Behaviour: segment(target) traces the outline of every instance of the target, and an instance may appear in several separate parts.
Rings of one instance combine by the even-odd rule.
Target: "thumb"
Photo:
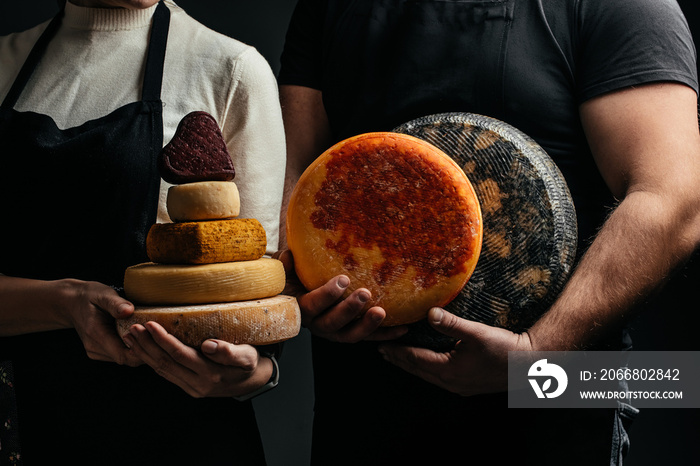
[[[114,292],[114,294],[108,293],[99,295],[92,301],[95,306],[108,313],[116,319],[123,319],[129,317],[134,311],[134,305]]]
[[[434,329],[448,336],[460,339],[480,339],[489,327],[487,325],[461,318],[440,308],[435,307],[430,309],[428,316],[428,322]]]

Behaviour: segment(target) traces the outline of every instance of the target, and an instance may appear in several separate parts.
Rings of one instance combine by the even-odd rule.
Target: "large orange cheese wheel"
[[[482,238],[482,219],[477,197],[463,170],[447,155],[431,144],[409,135],[384,132],[362,134],[339,142],[314,161],[301,176],[291,196],[287,216],[287,240],[294,257],[296,274],[307,289],[317,288],[338,274],[350,276],[351,284],[345,295],[362,286],[372,291],[372,299],[366,306],[382,306],[388,313],[383,325],[390,326],[414,322],[423,319],[431,307],[446,305],[459,293],[473,272],[479,256]]]

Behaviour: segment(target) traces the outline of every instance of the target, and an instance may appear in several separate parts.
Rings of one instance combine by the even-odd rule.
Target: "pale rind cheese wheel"
[[[203,181],[176,185],[169,188],[166,203],[166,208],[171,219],[176,222],[180,222],[223,219],[237,217],[240,212],[240,198],[238,189],[235,183],[231,181]]]
[[[360,287],[368,288],[373,296],[367,306],[382,306],[388,313],[382,325],[393,326],[422,320],[432,306],[444,306],[459,293],[476,266],[481,246],[482,224],[480,208],[474,190],[461,168],[445,154],[434,146],[415,137],[393,133],[366,133],[342,141],[329,149],[313,162],[301,176],[290,198],[287,216],[287,241],[294,258],[296,274],[307,289],[317,288],[338,274],[348,275],[352,282],[345,296]]]
[[[155,321],[164,327],[167,332],[173,335],[186,345],[198,347],[207,339],[217,339],[236,344],[264,345],[278,343],[289,339],[299,334],[301,323],[300,310],[296,299],[290,296],[279,295],[264,299],[214,304],[163,307],[137,306],[131,317],[117,320],[118,335],[124,335],[132,325]]]
[[[268,258],[261,258],[257,260],[196,265],[180,265],[144,263],[126,268],[124,282],[124,291],[127,298],[136,304],[147,305],[173,305],[217,303],[261,299],[279,294],[284,290],[286,280],[284,268],[279,260]]]

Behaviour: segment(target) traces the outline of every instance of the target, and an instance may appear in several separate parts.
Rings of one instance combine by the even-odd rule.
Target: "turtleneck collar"
[[[68,1],[65,6],[65,15],[63,21],[64,26],[77,29],[110,31],[136,29],[150,25],[151,19],[155,10],[157,3],[151,7],[144,9],[104,8],[93,8],[77,6]]]

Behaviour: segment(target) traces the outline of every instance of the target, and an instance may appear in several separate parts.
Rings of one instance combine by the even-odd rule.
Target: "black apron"
[[[331,3],[327,15],[331,22],[339,24],[338,28],[325,32],[323,81],[324,101],[335,138],[340,139],[364,132],[390,129],[421,116],[448,111],[466,111],[488,115],[497,118],[502,117],[503,74],[509,27],[515,8],[515,0],[474,1],[385,0],[347,0]]]
[[[316,395],[312,465],[404,465],[422,460],[427,464],[609,464],[613,418],[611,411],[543,410],[508,410],[506,393],[463,397],[434,386],[382,360],[375,343],[340,344],[312,337]],[[339,27],[325,30],[322,88],[324,102],[335,141],[368,131],[386,131],[421,116],[451,111],[472,112],[503,119],[504,68],[511,22],[517,13],[517,0],[470,1],[392,0],[343,0],[329,3],[326,21]],[[574,453],[570,448],[570,439],[579,439],[585,448]]]
[[[126,266],[146,261],[145,236],[156,218],[160,178],[155,161],[163,143],[162,104],[160,96],[171,11],[160,1],[155,11],[143,83],[142,100],[123,106],[108,115],[62,131],[49,116],[12,109],[60,23],[63,11],[52,21],[34,47],[0,110],[0,195],[6,227],[0,228],[0,272],[7,275],[46,280],[69,278],[97,281],[120,288]],[[60,330],[0,339],[0,361],[11,361],[14,374],[21,457],[25,465],[48,465],[60,460],[73,464],[265,464],[262,448],[251,404],[227,399],[193,399],[146,367],[132,368],[89,360],[75,330]]]

